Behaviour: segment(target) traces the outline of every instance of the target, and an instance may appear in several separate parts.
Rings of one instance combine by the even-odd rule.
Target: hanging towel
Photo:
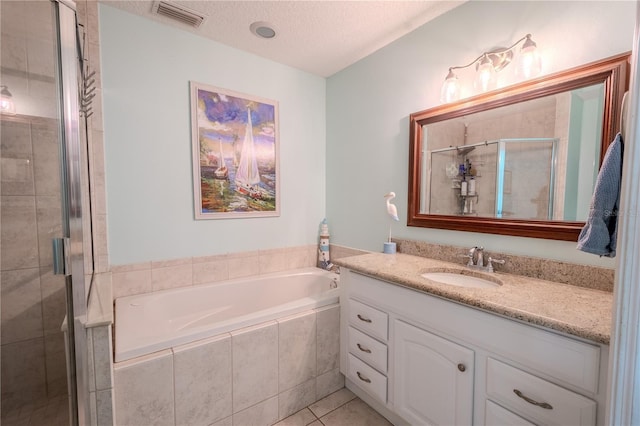
[[[602,256],[615,257],[617,236],[617,224],[620,194],[623,151],[623,141],[620,133],[618,133],[606,152],[605,157],[598,175],[594,190],[589,213],[586,223],[579,236],[577,248],[582,251]]]

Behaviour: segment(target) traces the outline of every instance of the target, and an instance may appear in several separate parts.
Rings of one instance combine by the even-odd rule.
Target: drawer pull
[[[466,371],[466,366],[464,364],[460,363],[457,366],[458,370],[462,372]]]
[[[357,314],[358,319],[359,319],[364,322],[371,323],[372,321],[371,319],[363,317],[359,314]]]
[[[539,402],[529,398],[525,396],[522,392],[517,389],[513,389],[514,393],[519,397],[523,399],[527,402],[533,405],[535,405],[545,409],[553,409],[553,407],[549,404],[545,402]]]
[[[373,352],[369,349],[362,347],[358,342],[357,345],[358,349],[362,351],[363,352],[367,353],[371,353]]]
[[[359,379],[367,383],[371,383],[371,380],[365,377],[358,371],[356,372]]]

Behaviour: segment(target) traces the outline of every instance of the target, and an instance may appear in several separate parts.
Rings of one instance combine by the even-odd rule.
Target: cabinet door
[[[472,424],[473,402],[474,352],[466,348],[399,320],[396,320],[394,326],[394,406],[397,413],[410,423],[416,425],[455,425],[460,426]]]

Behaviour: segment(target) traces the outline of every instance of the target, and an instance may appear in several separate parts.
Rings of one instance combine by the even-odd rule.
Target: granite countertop
[[[613,297],[612,293],[608,292],[499,272],[489,273],[471,270],[462,265],[399,253],[395,254],[370,253],[362,255],[342,258],[333,262],[339,266],[389,282],[484,310],[600,343],[609,344],[611,328]],[[422,277],[421,274],[434,269],[443,272],[455,272],[465,268],[471,276],[476,271],[483,277],[489,275],[501,281],[503,285],[493,288],[469,288],[437,283]]]

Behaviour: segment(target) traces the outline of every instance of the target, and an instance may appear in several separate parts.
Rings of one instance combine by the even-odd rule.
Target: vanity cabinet
[[[415,425],[463,425],[472,423],[473,407],[472,403],[473,399],[474,351],[399,320],[394,320],[394,377],[395,411],[404,419]]]
[[[590,342],[514,320],[360,274],[343,268],[341,283],[341,370],[347,378],[347,386],[396,424],[428,425],[600,425],[604,423],[608,346]]]

